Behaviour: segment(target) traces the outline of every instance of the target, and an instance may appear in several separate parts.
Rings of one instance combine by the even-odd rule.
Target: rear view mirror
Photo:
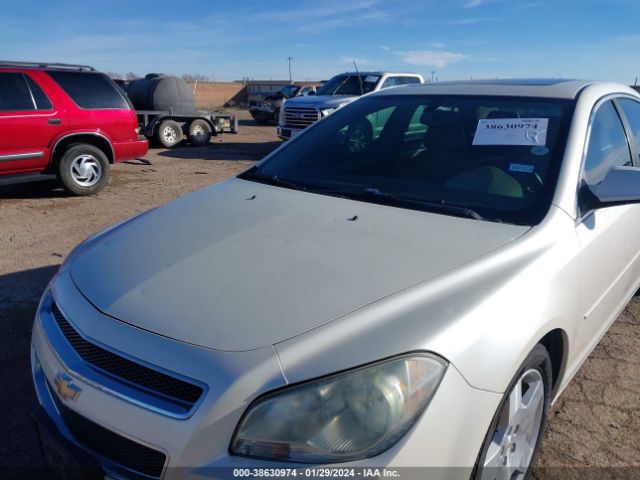
[[[617,166],[610,170],[600,184],[591,188],[596,203],[592,208],[602,208],[610,206],[619,205],[640,203],[640,168],[634,167]]]

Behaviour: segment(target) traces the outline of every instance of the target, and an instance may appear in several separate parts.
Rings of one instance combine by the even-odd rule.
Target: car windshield
[[[317,95],[345,95],[358,96],[364,93],[368,93],[374,90],[377,84],[380,79],[380,75],[367,75],[363,74],[359,76],[350,74],[342,74],[334,77],[317,89]]]
[[[239,177],[317,193],[406,208],[494,221],[535,226],[549,210],[565,145],[569,121],[573,110],[573,101],[556,99],[474,96],[446,96],[391,95],[364,98],[338,110],[274,153],[265,161]]]
[[[296,95],[297,91],[301,88],[299,86],[293,85],[288,85],[280,89],[280,93],[282,93],[285,97],[290,98]]]

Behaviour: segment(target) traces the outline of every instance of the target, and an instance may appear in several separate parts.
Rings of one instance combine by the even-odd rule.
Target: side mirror
[[[588,202],[591,209],[596,208],[603,208],[611,206],[640,203],[640,168],[634,167],[629,167],[619,166],[611,169],[600,184],[594,187],[589,188],[592,195]]]

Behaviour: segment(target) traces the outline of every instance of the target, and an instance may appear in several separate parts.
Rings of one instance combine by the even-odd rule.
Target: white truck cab
[[[347,72],[336,75],[317,89],[316,94],[307,96],[288,99],[280,110],[277,132],[280,139],[287,140],[295,136],[308,126],[342,106],[346,105],[364,94],[387,88],[408,84],[424,83],[423,77],[419,74],[411,73],[389,72],[373,71],[375,72]]]

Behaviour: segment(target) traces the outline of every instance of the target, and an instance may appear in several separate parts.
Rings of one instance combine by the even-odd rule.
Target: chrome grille
[[[104,349],[88,341],[80,335],[66,319],[55,303],[52,304],[52,312],[58,327],[71,346],[82,359],[93,367],[131,385],[182,404],[188,409],[194,406],[204,392],[201,387],[150,368]]]
[[[285,118],[285,127],[301,129],[305,128],[319,119],[319,111],[314,107],[291,106],[287,108],[286,103],[284,108]]]

